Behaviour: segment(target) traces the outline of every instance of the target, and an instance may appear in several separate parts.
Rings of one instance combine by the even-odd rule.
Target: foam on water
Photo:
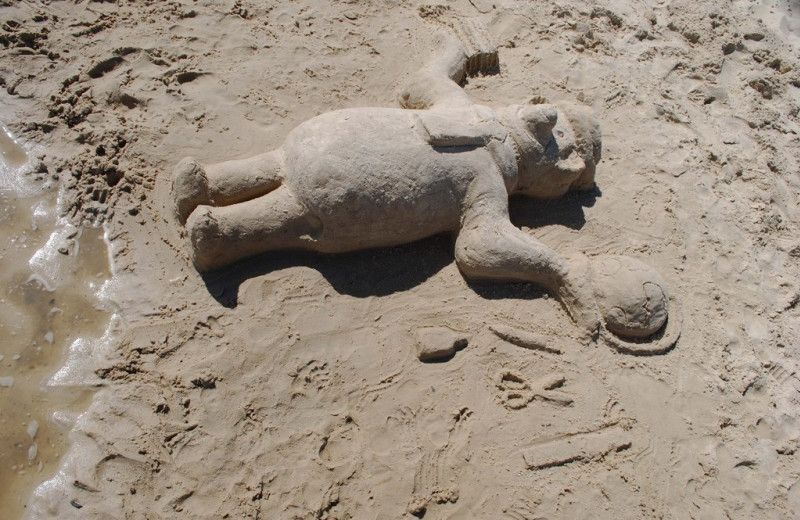
[[[26,197],[31,196],[42,191],[42,187],[49,188],[50,186],[31,181],[26,174],[32,170],[33,166],[31,158],[35,156],[39,150],[36,146],[20,142],[4,123],[0,120],[0,191],[12,193],[18,197]]]
[[[106,235],[102,229],[77,228],[56,217],[56,190],[42,183],[28,180],[35,149],[15,139],[6,126],[0,123],[0,338],[0,460],[0,503],[4,505],[2,517],[11,519],[22,517],[32,489],[56,473],[63,454],[68,451],[69,422],[63,420],[88,407],[93,387],[99,383],[92,371],[92,360],[113,341],[113,322],[108,302],[98,295],[111,276]]]

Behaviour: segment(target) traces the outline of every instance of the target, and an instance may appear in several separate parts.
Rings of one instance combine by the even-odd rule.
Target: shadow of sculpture
[[[249,279],[292,267],[301,266],[311,268],[319,272],[337,293],[359,298],[388,295],[409,290],[425,282],[454,261],[452,235],[441,234],[405,245],[332,255],[327,255],[304,250],[270,252],[244,260],[219,270],[203,274],[203,279],[210,294],[223,306],[233,309],[237,304],[240,285]],[[545,200],[534,200],[524,197],[511,198],[510,211],[514,225],[532,228],[558,224],[579,231],[585,224],[584,208],[593,206],[601,191],[596,188],[585,192],[572,192],[559,199]],[[546,290],[532,283],[467,279],[467,286],[485,299],[537,299],[546,294]]]
[[[295,251],[277,251],[251,258],[214,272],[204,274],[203,279],[208,290],[218,303],[229,308],[237,307],[239,286],[249,279],[292,267],[302,266],[317,270],[337,293],[360,298],[375,296],[386,296],[394,293],[406,291],[423,283],[453,262],[452,239],[449,235],[438,235],[406,245],[331,255],[299,250]]]
[[[554,225],[560,225],[573,230],[581,230],[586,222],[584,208],[593,207],[597,198],[602,197],[602,192],[596,185],[591,190],[569,192],[558,199],[533,200],[527,197],[516,195],[509,199],[509,210],[512,223],[518,227],[536,228]]]

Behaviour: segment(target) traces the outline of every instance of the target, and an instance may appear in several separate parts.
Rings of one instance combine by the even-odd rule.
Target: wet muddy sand
[[[97,291],[110,276],[106,246],[101,228],[74,228],[75,247],[55,255],[55,261],[31,261],[36,256],[42,257],[50,236],[57,229],[56,204],[57,191],[44,189],[42,194],[19,193],[17,182],[8,182],[13,186],[0,189],[0,482],[0,501],[3,505],[4,517],[17,518],[21,516],[32,489],[54,473],[66,448],[66,424],[59,425],[53,418],[56,411],[63,417],[85,410],[92,393],[91,389],[48,386],[48,380],[64,363],[69,345],[80,338],[101,336],[109,320],[108,312],[100,308]],[[8,175],[22,175],[28,158],[24,150],[0,123],[0,169]]]

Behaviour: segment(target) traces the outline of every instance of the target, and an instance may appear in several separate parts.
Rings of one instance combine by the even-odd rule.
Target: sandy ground
[[[61,212],[71,220],[106,224],[113,247],[118,338],[103,355],[85,359],[82,367],[101,388],[70,434],[73,444],[56,477],[38,489],[27,507],[31,518],[470,518],[795,518],[800,510],[798,357],[800,353],[800,226],[798,33],[800,6],[793,0],[583,2],[457,1],[439,9],[412,1],[338,2],[185,1],[0,2],[0,81],[8,126],[20,137],[45,147],[37,177],[57,179],[63,191]],[[596,194],[550,202],[512,201],[514,223],[560,252],[632,255],[659,269],[685,310],[683,334],[676,348],[663,356],[633,357],[577,342],[573,325],[554,299],[528,284],[466,284],[454,264],[450,236],[398,248],[332,257],[285,253],[258,259],[204,281],[187,261],[185,243],[168,211],[168,177],[177,161],[188,154],[209,163],[274,149],[294,126],[316,114],[345,107],[394,106],[397,86],[434,52],[431,29],[446,15],[480,20],[500,46],[501,74],[470,79],[465,90],[478,102],[497,107],[542,96],[551,101],[578,99],[595,108],[604,131],[604,159],[598,167]],[[415,358],[415,332],[423,326],[446,326],[470,336],[469,346],[448,362],[424,365]],[[566,347],[561,355],[523,350],[492,335],[492,325],[507,325],[558,338]]]

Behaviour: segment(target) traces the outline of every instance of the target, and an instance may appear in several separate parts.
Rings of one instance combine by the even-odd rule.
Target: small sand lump
[[[422,327],[416,331],[417,345],[417,355],[420,361],[427,362],[438,361],[442,361],[454,356],[457,351],[465,348],[468,344],[468,338],[463,334],[446,327]]]

